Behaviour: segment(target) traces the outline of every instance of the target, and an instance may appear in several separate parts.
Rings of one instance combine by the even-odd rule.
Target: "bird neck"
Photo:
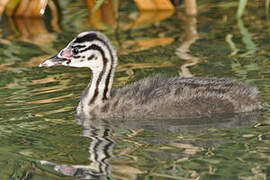
[[[102,57],[103,65],[102,69],[96,70],[98,69],[92,70],[92,78],[89,84],[85,90],[83,95],[82,98],[83,107],[87,108],[92,107],[94,108],[96,104],[97,105],[103,104],[106,100],[110,98],[110,95],[113,82],[114,74],[116,69],[117,63],[117,57],[115,49],[113,47],[109,47],[112,45],[105,44],[102,48],[98,48],[98,51],[101,53]]]
[[[102,71],[98,72],[93,72],[92,74],[92,78],[87,88],[86,89],[85,94],[83,99],[84,103],[84,105],[89,106],[97,104],[101,104],[106,100],[110,98],[110,93],[112,85],[112,83],[109,83],[113,81],[113,75],[108,74],[110,73],[105,73]]]

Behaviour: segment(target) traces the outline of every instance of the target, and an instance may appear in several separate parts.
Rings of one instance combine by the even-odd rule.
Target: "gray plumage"
[[[253,111],[262,107],[262,103],[258,91],[255,87],[229,79],[207,78],[185,78],[177,77],[169,78],[158,75],[153,77],[149,77],[124,87],[113,90],[111,95],[111,99],[105,101],[100,107],[93,110],[89,113],[95,118],[102,118],[106,119],[111,118],[127,118],[131,119],[150,118],[169,118],[192,117],[209,116],[214,114],[229,113],[233,113]]]

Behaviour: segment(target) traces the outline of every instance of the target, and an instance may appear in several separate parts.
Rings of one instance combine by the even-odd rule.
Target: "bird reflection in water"
[[[260,110],[255,112],[232,114],[226,116],[222,116],[187,119],[183,119],[145,120],[135,121],[137,120],[128,120],[122,121],[114,119],[110,121],[84,119],[78,118],[78,124],[83,127],[82,135],[91,139],[89,147],[89,160],[91,161],[90,165],[68,165],[58,164],[46,161],[40,161],[41,164],[48,166],[60,173],[67,176],[71,176],[82,179],[105,179],[108,177],[129,177],[132,179],[136,179],[141,172],[135,172],[131,178],[130,172],[123,172],[124,166],[129,166],[132,164],[136,164],[142,158],[136,155],[135,151],[144,151],[144,148],[129,149],[129,152],[125,146],[120,147],[119,154],[113,155],[116,140],[118,144],[124,143],[121,141],[130,141],[129,137],[113,140],[112,133],[124,129],[134,131],[139,131],[139,130],[147,132],[153,131],[157,132],[150,138],[141,139],[139,143],[151,145],[151,144],[156,143],[164,145],[169,144],[176,144],[181,145],[185,148],[190,148],[190,143],[196,149],[202,149],[202,147],[216,147],[229,142],[222,141],[218,141],[214,139],[201,141],[197,139],[192,140],[188,139],[168,139],[165,134],[172,133],[180,136],[191,135],[201,135],[207,133],[212,129],[235,129],[247,127],[254,125],[259,122],[263,114]],[[166,156],[169,161],[176,161],[184,157],[191,158],[197,153],[190,154],[188,151],[183,151],[176,156],[169,158],[163,152],[156,156]],[[132,162],[123,164],[115,162],[121,162],[121,157],[118,161],[117,157],[125,156],[128,157],[131,155],[137,157]],[[132,141],[137,142],[136,138],[131,137]],[[110,162],[114,158],[114,163]],[[162,159],[166,157],[158,157]],[[156,151],[163,151],[161,149]]]
[[[102,179],[108,176],[110,176],[111,172],[111,166],[108,161],[113,157],[113,149],[115,144],[111,137],[111,130],[105,126],[90,124],[90,121],[84,121],[84,124],[81,124],[80,118],[77,123],[83,126],[82,136],[90,138],[91,140],[89,147],[89,160],[91,161],[90,165],[63,165],[50,162],[46,161],[40,161],[40,163],[48,166],[52,168],[56,171],[64,175],[71,176],[82,179]]]

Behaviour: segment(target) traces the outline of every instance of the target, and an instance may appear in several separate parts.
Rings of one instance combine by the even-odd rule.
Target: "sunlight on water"
[[[140,12],[133,1],[121,1],[119,9],[112,1],[108,1],[93,13],[88,12],[94,5],[91,0],[85,2],[67,0],[65,1],[50,1],[43,18],[11,18],[5,14],[12,13],[23,14],[23,7],[13,12],[11,8],[12,3],[7,7],[3,0],[0,4],[0,142],[0,179],[71,179],[79,178],[88,179],[92,178],[129,179],[225,179],[269,179],[270,173],[269,139],[270,111],[270,60],[270,25],[267,5],[258,1],[249,1],[240,5],[234,1],[217,2],[210,0],[197,1],[197,7],[184,6],[180,1],[175,1],[175,9],[168,11],[158,11]],[[170,76],[198,77],[221,77],[232,78],[258,86],[265,103],[263,112],[217,115],[213,117],[177,119],[143,120],[136,121],[132,120],[90,121],[86,119],[76,119],[75,112],[82,92],[90,80],[90,70],[61,67],[50,69],[38,68],[39,63],[55,54],[80,32],[89,30],[102,30],[111,40],[118,50],[119,62],[113,87],[123,86],[148,76],[160,73]]]

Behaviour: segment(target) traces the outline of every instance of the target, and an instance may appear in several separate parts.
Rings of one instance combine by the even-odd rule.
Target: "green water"
[[[224,77],[237,79],[257,86],[265,103],[264,112],[225,115],[198,119],[122,121],[104,122],[90,122],[76,119],[75,112],[82,91],[90,79],[90,70],[62,67],[48,69],[38,68],[38,64],[44,59],[53,55],[68,43],[79,32],[96,29],[88,20],[88,11],[82,1],[73,2],[70,0],[58,2],[61,10],[58,21],[59,29],[52,25],[53,14],[48,10],[43,19],[29,22],[25,20],[20,21],[3,16],[0,21],[0,175],[0,179],[31,179],[35,180],[83,178],[90,174],[94,177],[108,177],[108,179],[270,179],[270,110],[269,106],[270,96],[270,23],[269,10],[265,4],[259,1],[249,1],[241,19],[236,19],[238,2],[205,0],[198,2],[198,15],[194,17],[186,17],[183,4],[178,5],[173,15],[156,22],[152,21],[136,26],[134,25],[140,14],[132,2],[122,1],[119,9],[118,28],[108,27],[102,31],[110,37],[119,52],[119,65],[114,84],[115,88],[161,72],[169,76],[190,75],[202,77]],[[190,44],[189,51],[184,48]],[[84,123],[84,128],[77,123]],[[179,55],[179,47],[182,51]]]

